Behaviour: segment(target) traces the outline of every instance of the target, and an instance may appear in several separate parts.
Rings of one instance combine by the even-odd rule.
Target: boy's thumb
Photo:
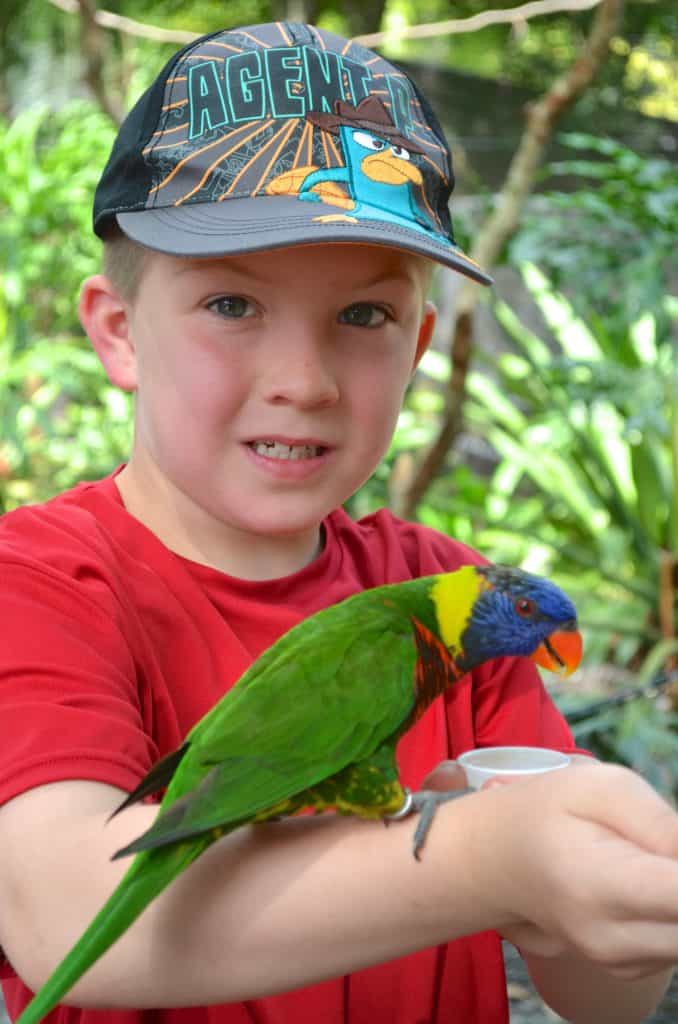
[[[455,760],[447,760],[439,763],[435,769],[424,778],[421,785],[422,789],[431,790],[441,792],[458,789],[466,789],[468,785],[465,773]]]

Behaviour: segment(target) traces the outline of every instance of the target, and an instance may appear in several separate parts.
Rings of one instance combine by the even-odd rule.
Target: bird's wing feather
[[[194,833],[246,820],[337,772],[352,761],[368,756],[401,727],[414,703],[414,670],[416,655],[411,624],[405,616],[373,614],[349,631],[339,617],[331,617],[316,636],[313,627],[304,634],[304,642],[279,643],[254,665],[240,684],[189,735],[190,746],[168,789],[155,825],[150,830],[154,835]]]

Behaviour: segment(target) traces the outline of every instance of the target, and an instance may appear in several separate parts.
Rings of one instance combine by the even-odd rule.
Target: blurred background
[[[107,474],[126,457],[131,437],[131,398],[109,386],[74,314],[81,279],[99,268],[100,244],[91,231],[91,197],[121,117],[177,48],[195,35],[221,28],[281,19],[310,21],[346,36],[357,37],[407,69],[429,96],[452,145],[457,183],[451,210],[457,241],[495,276],[495,288],[484,290],[441,268],[432,287],[441,314],[434,344],[412,384],[391,451],[372,480],[349,503],[356,517],[384,504],[471,544],[491,558],[547,573],[570,591],[580,611],[586,647],[584,666],[566,687],[552,690],[583,747],[636,768],[671,799],[678,795],[678,336],[678,8],[673,0],[541,0],[525,4],[459,0],[109,0],[3,0],[0,10],[0,512],[47,498],[79,481]]]

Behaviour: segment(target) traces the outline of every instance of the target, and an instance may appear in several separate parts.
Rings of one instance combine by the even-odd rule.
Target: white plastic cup
[[[469,750],[457,758],[457,762],[464,770],[469,786],[477,790],[489,780],[495,778],[522,778],[567,767],[571,762],[570,757],[558,751],[544,748],[521,746],[500,746]]]

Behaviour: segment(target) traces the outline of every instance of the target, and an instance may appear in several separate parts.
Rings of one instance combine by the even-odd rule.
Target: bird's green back
[[[340,771],[346,765],[369,756],[387,741],[394,745],[415,704],[414,673],[417,654],[413,636],[412,616],[435,629],[435,614],[428,596],[431,581],[422,579],[397,587],[386,586],[363,592],[300,623],[257,659],[232,690],[187,735],[190,754],[180,762],[162,803],[168,810],[163,828],[181,820],[180,833],[222,827],[248,818]],[[182,806],[181,796],[191,791],[190,807]]]

